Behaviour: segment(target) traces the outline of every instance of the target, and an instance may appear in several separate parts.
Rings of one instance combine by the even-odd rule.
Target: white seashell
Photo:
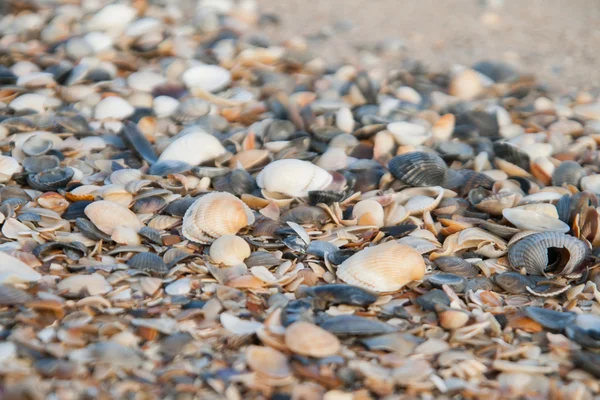
[[[348,107],[341,107],[336,114],[336,124],[338,128],[347,133],[352,133],[354,129],[355,123],[353,115],[351,111]]]
[[[106,6],[101,9],[88,20],[85,26],[90,31],[96,30],[107,31],[121,31],[136,17],[137,11],[136,9],[127,5],[118,3],[112,4]]]
[[[116,227],[111,236],[111,239],[115,241],[116,243],[126,245],[132,246],[137,245],[141,245],[141,238],[134,229],[126,227],[118,226],[120,227]]]
[[[102,32],[88,32],[83,38],[83,39],[95,53],[100,53],[108,51],[112,49],[113,45],[113,39],[108,35]]]
[[[128,25],[124,33],[127,37],[135,38],[139,37],[143,35],[151,33],[161,29],[162,22],[155,18],[148,17],[146,18],[141,18],[135,21]]]
[[[344,169],[348,166],[349,162],[349,158],[343,148],[330,147],[326,152],[321,155],[316,163],[317,166],[322,168],[328,171],[334,171]]]
[[[24,60],[15,63],[10,69],[13,73],[19,77],[36,72],[41,72],[40,67],[30,61]]]
[[[68,295],[75,296],[87,294],[91,296],[105,294],[112,290],[112,287],[103,276],[97,273],[89,275],[76,275],[70,276],[64,279],[57,284],[57,288],[60,292],[65,291]]]
[[[44,113],[49,103],[48,97],[44,95],[36,93],[28,93],[20,96],[11,101],[10,107],[17,111],[31,109],[39,113]]]
[[[28,74],[20,76],[19,77],[16,83],[17,86],[28,87],[26,88],[44,87],[49,85],[53,85],[56,83],[52,74],[44,72],[33,72]]]
[[[153,295],[162,285],[162,281],[160,278],[150,277],[142,277],[139,282],[140,287],[144,293],[148,294],[149,295]]]
[[[539,213],[545,214],[553,218],[558,219],[559,217],[558,212],[556,208],[553,204],[543,203],[533,203],[535,204],[530,204],[514,207],[516,209],[520,209],[538,212]]]
[[[411,145],[416,146],[421,145],[430,138],[432,137],[432,132],[427,127],[422,125],[403,121],[394,122],[387,125],[387,130],[391,132],[397,144],[402,145]]]
[[[22,171],[22,168],[18,161],[13,158],[9,156],[0,155],[0,183],[4,183],[10,180],[13,174],[17,173]]]
[[[133,89],[140,91],[147,92],[151,92],[155,87],[160,85],[166,82],[167,78],[163,76],[158,73],[146,70],[132,73],[128,76],[127,81],[128,85]]]
[[[111,96],[104,99],[97,104],[95,108],[94,117],[99,120],[112,119],[122,120],[130,116],[134,113],[135,109],[130,103],[123,99],[115,96]]]
[[[221,236],[231,234],[235,234],[245,226],[254,224],[254,215],[247,205],[232,194],[224,192],[212,192],[201,197],[192,204],[186,212],[183,219],[182,234],[189,240],[200,243],[211,243]]]
[[[9,341],[5,341],[0,343],[0,363],[7,366],[9,362],[17,357],[17,347],[15,343]]]
[[[384,226],[384,210],[381,204],[374,200],[367,199],[359,202],[353,207],[352,216],[353,219],[356,218],[358,219],[358,225],[365,226],[373,226],[380,227]]]
[[[414,104],[419,104],[422,102],[422,98],[420,94],[416,90],[411,87],[407,86],[400,86],[396,91],[396,97],[401,100],[407,102]]]
[[[231,74],[227,69],[214,65],[199,65],[190,68],[183,73],[182,78],[185,85],[189,88],[198,88],[210,92],[217,92],[227,87],[231,82]]]
[[[176,281],[168,285],[165,289],[166,293],[172,296],[177,295],[183,295],[188,294],[191,290],[191,280],[188,278],[184,278]]]
[[[170,116],[177,108],[180,104],[178,100],[173,98],[169,96],[159,96],[153,99],[153,109],[155,113],[158,118],[162,118]]]
[[[507,208],[502,211],[502,215],[517,228],[525,230],[556,232],[566,233],[570,231],[570,226],[558,219],[543,213],[528,210],[513,208]]]
[[[19,283],[36,282],[41,279],[41,275],[24,262],[4,252],[0,251],[0,284],[8,284]]]
[[[142,176],[141,171],[134,169],[120,169],[122,170],[117,170],[111,173],[110,177],[110,181],[112,184],[125,185],[130,182],[136,180],[140,180]]]
[[[275,161],[267,165],[258,175],[256,179],[258,186],[269,192],[281,193],[293,197],[304,197],[308,196],[308,191],[315,190],[322,190],[329,186],[333,180],[333,176],[325,170],[309,162],[295,159],[284,159]]]
[[[246,241],[240,237],[233,235],[224,235],[215,240],[210,247],[210,257],[215,263],[229,266],[233,266],[243,264],[245,259],[249,257],[251,253],[250,247]]]
[[[217,138],[207,133],[201,132],[195,132],[184,135],[173,142],[160,154],[159,161],[173,160],[178,161],[182,161],[194,166],[214,159],[226,153],[226,151]]]
[[[376,292],[396,292],[412,281],[422,279],[425,274],[426,268],[421,254],[411,247],[393,241],[364,249],[355,254],[343,262],[337,269],[337,277],[346,283]]]
[[[471,100],[478,96],[483,91],[483,83],[479,74],[475,70],[467,68],[452,77],[449,87],[449,94],[463,100]]]
[[[580,182],[581,189],[584,190],[589,190],[595,193],[596,193],[600,194],[600,174],[595,174],[597,175],[590,175],[582,178]]]
[[[432,132],[433,136],[439,139],[444,140],[448,140],[451,136],[454,130],[456,118],[453,114],[445,114],[438,119],[435,123],[432,128]]]
[[[259,329],[263,327],[263,324],[260,322],[252,320],[244,320],[232,314],[226,312],[222,312],[220,316],[220,321],[223,326],[227,331],[237,335],[244,335],[253,334]]]
[[[103,232],[111,236],[117,227],[126,227],[131,228],[137,232],[144,226],[132,211],[116,203],[109,201],[95,201],[87,206],[84,211],[85,214],[95,226]]]

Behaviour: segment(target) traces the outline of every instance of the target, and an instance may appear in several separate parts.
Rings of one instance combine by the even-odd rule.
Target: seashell
[[[327,331],[332,333],[337,336],[370,336],[389,333],[398,331],[398,328],[390,324],[374,319],[370,319],[354,315],[341,315],[339,316],[329,317],[319,324],[319,326]]]
[[[289,377],[292,372],[286,356],[282,353],[270,347],[258,346],[251,345],[245,350],[246,362],[250,368],[260,376],[276,379],[284,379]]]
[[[64,253],[69,259],[74,260],[78,260],[86,255],[87,255],[87,248],[81,242],[74,241],[70,243],[62,242],[50,242],[37,246],[32,252],[37,258],[42,259],[48,256],[48,253],[53,252],[57,250]]]
[[[18,173],[22,171],[22,167],[17,160],[9,156],[0,155],[0,182],[4,183],[9,181],[15,173]]]
[[[251,210],[240,200],[236,197],[226,192],[212,192],[197,199],[187,210],[183,218],[182,233],[187,239],[195,242],[207,244],[224,235],[236,234],[241,229],[246,226],[253,224],[255,219]]]
[[[165,161],[170,160],[184,162],[193,166],[201,164],[212,160],[225,154],[226,150],[216,138],[208,133],[200,132],[194,132],[183,136],[172,142],[161,154],[157,161]]]
[[[135,19],[137,12],[136,8],[123,4],[117,4],[110,4],[102,8],[96,13],[86,22],[85,27],[90,31],[98,30],[99,31],[111,31],[116,30],[119,32],[123,30],[131,22]]]
[[[518,193],[504,192],[493,194],[489,193],[486,189],[481,188],[474,189],[469,192],[469,200],[477,209],[489,214],[497,216],[502,214],[503,209],[514,207],[520,201],[521,197]]]
[[[169,117],[174,114],[175,110],[179,107],[180,103],[178,100],[169,96],[156,96],[153,101],[153,109],[154,113],[158,118],[162,118]]]
[[[432,132],[427,127],[420,124],[413,123],[402,121],[394,122],[387,125],[387,129],[392,135],[398,145],[405,146],[420,146],[432,137]]]
[[[120,169],[112,172],[109,178],[111,183],[119,185],[125,185],[131,181],[141,179],[142,175],[141,171],[134,169]]]
[[[17,305],[26,303],[34,299],[29,293],[28,293],[11,285],[5,284],[0,284],[0,305],[4,306],[9,305]]]
[[[110,96],[102,100],[96,105],[94,113],[94,118],[100,120],[114,119],[119,120],[125,119],[133,114],[135,110],[131,104],[125,100],[116,96]]]
[[[26,110],[32,110],[38,113],[42,113],[46,111],[47,108],[50,103],[50,99],[46,96],[42,94],[34,93],[27,93],[21,95],[13,100],[9,104],[11,108],[17,111]]]
[[[301,286],[296,292],[296,297],[298,298],[306,296],[316,297],[325,300],[334,304],[345,304],[361,306],[367,306],[377,301],[378,297],[376,294],[358,287],[342,284],[329,284],[311,287],[305,286]],[[315,240],[311,244],[316,242]]]
[[[143,225],[134,213],[122,206],[113,202],[107,201],[95,201],[85,207],[84,213],[99,230],[109,235],[112,235],[115,229],[119,227],[131,228],[136,232],[140,230]]]
[[[189,278],[184,278],[176,281],[166,286],[165,291],[168,295],[174,296],[181,295],[186,295],[192,290],[191,281]]]
[[[321,203],[328,205],[341,201],[344,197],[344,193],[338,192],[329,191],[321,190],[312,190],[308,192],[308,198],[309,204],[315,206]]]
[[[316,325],[303,321],[297,321],[290,325],[285,332],[285,343],[289,350],[297,354],[318,358],[323,358],[335,355],[340,349],[341,345],[339,340],[335,335]]]
[[[145,137],[140,131],[136,124],[130,121],[125,121],[123,125],[122,133],[125,139],[139,156],[150,164],[154,164],[157,160],[157,156],[149,142]]]
[[[315,225],[319,226],[325,224],[329,218],[326,212],[322,209],[318,207],[310,206],[300,205],[284,212],[279,219],[282,222],[286,222],[290,221],[298,224],[305,225]]]
[[[571,185],[577,187],[578,187],[581,180],[583,178],[586,176],[586,172],[580,164],[574,161],[564,161],[555,169],[552,175],[552,185],[555,186]]]
[[[108,283],[104,277],[97,273],[89,275],[73,275],[65,278],[57,284],[57,289],[62,292],[64,291],[66,295],[73,297],[82,297],[100,295],[105,294],[112,290],[112,286]]]
[[[530,165],[531,163],[529,155],[525,152],[514,146],[508,143],[502,142],[496,142],[493,146],[495,156],[500,158],[526,171],[530,170]]]
[[[147,70],[142,71],[134,72],[127,77],[127,84],[133,89],[138,91],[147,92],[152,92],[156,86],[162,85],[167,82],[167,78],[157,73]]]
[[[280,193],[292,197],[307,197],[309,191],[320,190],[324,190],[332,183],[333,177],[329,172],[309,162],[295,159],[276,160],[268,165],[257,175],[256,182],[259,187],[269,192]]]
[[[539,307],[534,307],[530,306],[523,309],[526,316],[537,322],[544,327],[556,332],[560,332],[575,321],[576,314],[571,312],[561,312]]]
[[[431,130],[434,137],[441,140],[448,140],[451,136],[454,130],[456,118],[453,114],[445,114],[438,119],[433,126]]]
[[[352,214],[352,218],[358,220],[358,225],[367,226],[373,226],[380,227],[384,226],[384,210],[381,204],[374,200],[363,200],[359,202],[353,207]]]
[[[566,233],[570,231],[570,227],[559,219],[546,214],[533,211],[515,208],[507,208],[502,211],[502,215],[512,224],[516,227],[523,230],[529,230],[547,232],[557,232]]]
[[[337,268],[337,277],[346,283],[376,292],[392,292],[397,291],[412,281],[422,279],[425,274],[425,264],[421,255],[415,249],[392,241],[379,245],[367,248],[357,253],[346,260]]]
[[[484,90],[480,74],[471,69],[467,68],[452,77],[449,86],[448,93],[452,96],[457,97],[462,100],[471,100],[478,96]]]
[[[161,257],[153,253],[147,252],[143,252],[137,254],[132,257],[127,261],[127,265],[131,268],[146,272],[152,275],[163,275],[167,273],[169,269]]]
[[[411,186],[439,186],[445,182],[447,171],[447,167],[445,162],[438,156],[434,154],[423,152],[413,152],[394,157],[389,161],[388,166],[389,170],[394,177]]]
[[[210,112],[210,103],[201,99],[196,98],[192,98],[181,102],[170,115],[172,119],[176,122],[184,124],[190,124],[197,121],[206,115]]]
[[[210,256],[213,261],[218,264],[223,264],[229,266],[244,264],[244,260],[250,256],[251,252],[250,246],[248,244],[244,239],[234,235],[224,235],[215,240],[210,247]]]
[[[128,245],[128,246],[141,245],[141,239],[138,235],[135,229],[127,227],[117,226],[111,235],[111,240],[119,244]]]
[[[162,280],[158,278],[150,277],[142,277],[139,282],[140,289],[145,293],[150,296],[157,292],[162,286]]]
[[[27,179],[28,183],[33,189],[45,192],[57,190],[55,189],[65,187],[71,180],[74,174],[74,170],[68,167],[57,167],[40,172],[34,175],[29,175]]]
[[[440,310],[437,310],[438,319],[441,327],[448,330],[454,330],[462,327],[466,325],[470,318],[470,315],[466,312],[462,310],[446,307],[440,306]]]
[[[182,80],[187,87],[191,89],[196,88],[212,93],[220,91],[227,87],[231,82],[231,73],[226,69],[216,65],[200,65],[189,68],[182,74]]]
[[[555,276],[573,274],[585,262],[590,253],[589,247],[582,241],[572,236],[556,232],[543,232],[526,236],[515,244],[509,248],[508,255],[509,262],[513,268],[517,270],[523,267],[530,275],[542,275],[549,278]]]
[[[23,168],[28,172],[33,173],[37,173],[41,172],[58,167],[60,163],[60,161],[56,156],[52,155],[41,155],[43,156],[29,157],[25,158],[22,162]]]
[[[42,155],[49,151],[53,146],[54,144],[52,140],[47,139],[42,135],[32,135],[21,145],[21,149],[26,155],[31,156],[37,156]]]
[[[4,252],[0,251],[0,284],[8,284],[21,283],[36,282],[41,279],[41,275],[24,262]]]

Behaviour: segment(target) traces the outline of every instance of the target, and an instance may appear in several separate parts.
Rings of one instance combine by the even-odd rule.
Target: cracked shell
[[[255,219],[251,210],[240,200],[232,194],[225,192],[213,192],[199,198],[188,208],[183,218],[182,233],[187,239],[195,242],[207,244],[211,243],[221,236],[235,234],[244,227],[253,224]]]
[[[392,241],[375,246],[367,248],[355,254],[346,260],[338,267],[337,275],[340,280],[353,285],[376,292],[392,292],[397,291],[412,281],[422,279],[426,269],[424,261],[420,253],[411,247]]]

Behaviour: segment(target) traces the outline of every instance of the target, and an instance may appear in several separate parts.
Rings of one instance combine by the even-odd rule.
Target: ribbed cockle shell
[[[198,198],[188,209],[184,215],[182,229],[182,234],[188,239],[195,242],[207,244],[224,235],[230,235],[235,234],[241,229],[246,226],[254,223],[254,216],[251,210],[239,199],[230,193],[224,192],[213,192]]]
[[[392,292],[397,291],[412,281],[422,279],[426,270],[424,261],[420,253],[411,247],[393,241],[367,248],[355,254],[343,262],[338,268],[337,277],[346,283],[377,292]]]

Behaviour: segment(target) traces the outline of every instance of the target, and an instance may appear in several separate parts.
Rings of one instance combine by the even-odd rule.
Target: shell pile
[[[600,99],[593,92],[552,93],[508,64],[488,60],[439,72],[407,59],[386,70],[386,45],[363,49],[355,63],[329,64],[309,51],[309,38],[272,42],[255,32],[277,21],[276,16],[260,13],[254,1],[199,0],[192,11],[177,7],[179,1],[44,1],[4,0],[0,22],[0,397],[8,399],[142,398],[195,399],[529,398],[599,398],[600,394]]]

